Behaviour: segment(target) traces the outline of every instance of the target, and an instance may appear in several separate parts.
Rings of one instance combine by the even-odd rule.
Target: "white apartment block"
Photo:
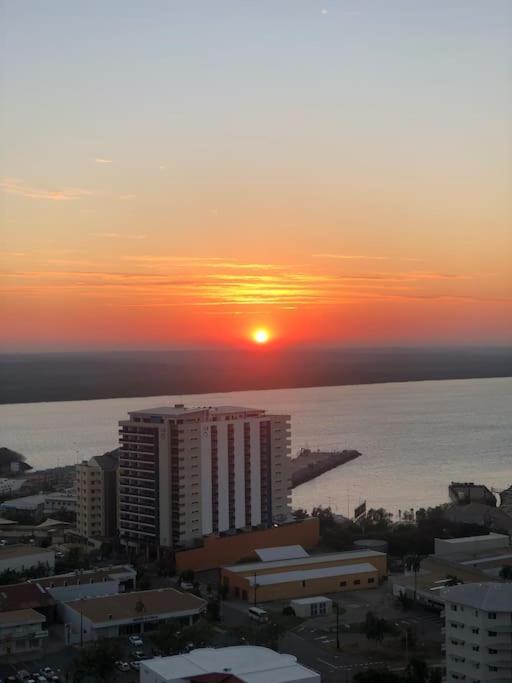
[[[120,421],[119,508],[119,524],[121,539],[126,545],[172,547],[190,544],[194,539],[238,529],[272,525],[286,520],[290,513],[290,484],[288,470],[290,447],[290,417],[286,415],[271,415],[262,410],[233,406],[186,408],[182,405],[130,412],[128,420]]]
[[[446,683],[465,681],[469,683],[510,683],[512,679],[512,583],[481,583],[461,584],[442,590],[445,606]]]

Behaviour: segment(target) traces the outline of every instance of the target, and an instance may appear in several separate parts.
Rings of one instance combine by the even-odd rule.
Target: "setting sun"
[[[253,332],[252,337],[254,341],[258,344],[264,344],[268,342],[270,337],[269,333],[266,329],[262,328],[258,328]]]

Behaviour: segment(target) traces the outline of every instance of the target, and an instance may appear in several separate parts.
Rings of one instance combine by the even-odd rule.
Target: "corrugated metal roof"
[[[254,585],[261,586],[305,580],[309,580],[339,576],[346,576],[355,574],[370,573],[377,572],[377,569],[369,563],[362,563],[342,566],[328,567],[306,570],[301,570],[259,575],[249,575],[246,577],[250,585]]]
[[[237,573],[244,573],[261,569],[281,568],[304,565],[310,565],[347,560],[351,560],[366,559],[374,557],[386,557],[385,553],[367,549],[369,550],[348,551],[333,553],[314,555],[310,555],[304,558],[298,558],[268,562],[264,562],[243,563],[224,567],[226,570]]]
[[[283,546],[277,547],[256,549],[255,552],[262,561],[270,561],[310,557],[301,545],[289,545],[287,546]]]

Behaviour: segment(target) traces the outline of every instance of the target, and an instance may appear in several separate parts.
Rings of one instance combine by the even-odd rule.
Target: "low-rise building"
[[[97,640],[103,638],[115,638],[132,634],[142,634],[155,629],[163,623],[175,621],[183,625],[192,624],[206,610],[206,601],[193,595],[170,588],[125,593],[94,598],[76,600],[62,604],[62,614],[65,625],[65,637],[68,644]]]
[[[40,548],[35,546],[19,544],[20,545],[11,545],[0,547],[0,574],[7,570],[12,570],[18,572],[23,572],[28,571],[42,565],[46,567],[48,573],[55,569],[55,554],[53,550]]]
[[[510,547],[510,540],[508,535],[493,533],[483,535],[445,539],[435,539],[435,555],[442,558],[455,560],[462,559],[469,559],[473,556],[496,551],[500,551],[506,548]]]
[[[45,494],[35,494],[37,495],[24,496],[22,497],[9,499],[0,504],[0,512],[9,512],[20,513],[28,515],[35,519],[43,517],[46,498]]]
[[[27,581],[21,583],[5,585],[0,585],[0,612],[5,612],[23,609],[31,609],[36,611],[43,615],[46,619],[46,623],[50,625],[55,622],[56,614],[56,602],[50,594],[35,583]]]
[[[484,583],[460,584],[443,590],[442,595],[445,605],[446,683],[462,681],[470,683],[507,683],[512,681],[512,583]]]
[[[401,594],[413,599],[426,607],[440,611],[444,608],[444,600],[442,596],[442,591],[451,584],[456,582],[471,583],[478,583],[493,582],[493,577],[485,573],[481,567],[463,563],[459,563],[434,556],[430,556],[422,560],[418,572],[406,571],[403,575],[390,577],[393,593],[397,598]]]
[[[50,514],[57,512],[65,512],[76,513],[77,505],[77,496],[71,492],[56,492],[45,495],[44,512]]]
[[[289,559],[240,564],[221,568],[222,582],[231,597],[252,602],[263,602],[281,599],[297,598],[329,593],[375,587],[387,575],[387,556],[377,551],[364,550],[314,555]]]
[[[290,605],[294,611],[295,615],[302,618],[306,618],[330,615],[332,612],[333,601],[327,597],[321,596],[311,596],[313,597],[301,598],[290,601]]]
[[[141,662],[140,673],[140,683],[189,683],[193,682],[230,683],[320,683],[321,679],[318,673],[298,663],[296,657],[288,654],[281,654],[267,648],[254,646],[235,646],[214,649],[210,648],[196,649],[187,654],[150,660]]]
[[[40,579],[35,579],[31,581],[49,593],[54,599],[60,603],[82,599],[122,593],[134,590],[136,585],[136,570],[131,566],[122,565],[89,570],[90,571],[79,570],[65,574],[50,576]]]
[[[0,612],[0,657],[40,650],[48,636],[48,632],[45,627],[46,618],[40,613],[32,609],[17,609],[19,610]]]

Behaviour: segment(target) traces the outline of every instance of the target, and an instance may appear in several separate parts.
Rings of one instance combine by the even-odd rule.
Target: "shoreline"
[[[291,390],[296,391],[319,388],[324,388],[369,386],[384,385],[401,385],[414,383],[443,382],[459,382],[479,380],[503,380],[512,379],[512,374],[457,377],[448,376],[444,377],[414,379],[384,380],[323,384],[316,384],[295,386],[291,385],[281,386],[270,386],[254,388],[236,388],[225,390],[193,391],[184,391],[180,393],[166,393],[162,394],[146,393],[115,395],[107,395],[79,398],[62,398],[51,400],[32,400],[12,402],[5,402],[0,399],[0,409],[4,406],[21,406],[64,403],[73,403],[130,399],[156,397],[154,398],[183,397],[199,395],[210,395],[266,391],[282,391]]]

